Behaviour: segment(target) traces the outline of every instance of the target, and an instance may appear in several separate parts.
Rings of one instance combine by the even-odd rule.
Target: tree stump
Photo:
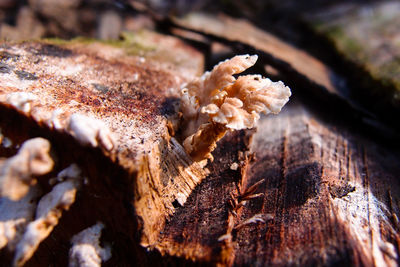
[[[174,136],[179,124],[179,92],[181,85],[199,75],[203,67],[203,55],[183,42],[172,37],[150,34],[143,37],[153,45],[152,49],[135,48],[106,43],[80,43],[28,42],[15,44],[3,43],[0,49],[0,100],[1,156],[6,158],[0,164],[13,158],[24,141],[38,136],[49,140],[54,168],[48,173],[31,177],[30,183],[39,185],[40,191],[32,201],[34,207],[54,190],[56,184],[72,178],[62,171],[74,164],[80,168],[79,182],[73,202],[69,207],[56,206],[59,220],[40,244],[25,266],[65,266],[78,256],[71,245],[79,242],[86,232],[98,237],[92,244],[98,265],[103,261],[104,266],[159,265],[285,266],[324,265],[397,266],[399,254],[399,157],[397,148],[384,140],[376,140],[345,113],[350,109],[343,103],[337,106],[338,112],[332,112],[319,103],[310,102],[307,95],[295,94],[283,112],[276,116],[261,118],[257,129],[229,133],[221,140],[213,154],[214,160],[203,167],[191,159]],[[2,247],[0,261],[8,265],[13,262],[16,246]],[[25,218],[9,243],[19,243],[28,225],[36,218]],[[0,223],[13,222],[18,218],[7,218],[8,210],[3,196],[0,205],[7,213],[1,213]],[[173,54],[154,49],[154,43],[167,45]],[[304,79],[304,73],[295,73],[294,77]],[[325,86],[322,81],[316,88]],[[111,256],[105,255],[108,247]]]

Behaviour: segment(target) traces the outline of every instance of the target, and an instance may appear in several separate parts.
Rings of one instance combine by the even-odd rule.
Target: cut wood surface
[[[259,180],[266,180],[259,188],[265,195],[244,207],[238,219],[239,223],[257,213],[271,214],[271,219],[263,225],[250,225],[238,231],[235,262],[242,264],[250,264],[249,255],[259,258],[256,263],[266,262],[279,265],[328,265],[335,264],[375,266],[396,266],[398,255],[398,226],[392,219],[398,217],[399,183],[397,179],[399,171],[397,158],[375,144],[361,137],[350,129],[327,124],[317,118],[306,109],[293,105],[280,117],[265,119],[259,126],[260,131],[255,134],[252,150],[256,155],[256,160],[250,164],[242,182],[244,191]],[[258,242],[250,242],[248,236],[261,237]]]
[[[107,226],[118,224],[117,231],[127,231],[126,238],[137,245],[150,246],[154,243],[168,215],[173,213],[175,202],[182,204],[196,185],[205,175],[205,171],[186,154],[180,144],[173,140],[170,135],[176,128],[178,98],[180,87],[184,82],[194,78],[203,68],[203,55],[175,38],[154,34],[148,34],[141,38],[142,46],[154,44],[154,39],[175,51],[167,55],[163,52],[157,56],[157,49],[134,51],[139,54],[132,55],[121,46],[91,41],[56,44],[50,41],[18,43],[4,43],[0,49],[2,69],[0,85],[1,139],[3,156],[12,156],[24,140],[41,135],[51,141],[52,155],[57,163],[50,176],[55,176],[70,164],[77,164],[87,178],[91,193],[76,203],[82,210],[76,210],[72,205],[72,217],[61,218],[62,232],[55,228],[56,246],[50,241],[51,247],[69,246],[71,236],[100,221]],[[48,250],[39,248],[35,263],[41,266],[59,262],[64,264],[68,260],[64,251],[47,255]],[[51,189],[47,177],[39,181],[45,193]],[[125,254],[125,261],[134,261],[138,255],[131,259]],[[4,261],[8,262],[9,255],[3,251]],[[65,226],[63,222],[71,222],[70,226]],[[131,212],[130,219],[125,218]],[[137,250],[131,245],[130,250]],[[22,235],[25,230],[21,227]]]
[[[241,266],[251,265],[258,266],[308,266],[313,265],[396,266],[398,257],[399,180],[399,159],[385,149],[353,132],[350,128],[337,127],[320,120],[300,103],[290,103],[280,115],[262,119],[251,141],[249,151],[245,145],[249,140],[245,133],[224,138],[216,155],[229,151],[231,161],[216,161],[210,165],[211,174],[194,190],[184,207],[179,207],[167,224],[158,246],[165,252],[197,259]],[[236,161],[241,167],[234,171],[231,165]]]
[[[400,171],[398,151],[381,140],[375,140],[342,112],[329,112],[323,107],[295,95],[279,116],[261,117],[256,131],[251,130],[230,132],[221,140],[213,154],[214,160],[204,167],[194,162],[174,137],[178,124],[178,93],[182,84],[197,76],[203,67],[203,55],[188,45],[172,37],[157,36],[148,39],[172,46],[176,56],[157,57],[146,49],[142,54],[125,56],[123,48],[103,43],[51,43],[45,42],[3,43],[0,49],[1,61],[0,100],[1,156],[11,159],[24,141],[39,136],[49,140],[54,169],[46,175],[34,178],[41,190],[34,202],[49,193],[64,169],[74,163],[82,170],[82,184],[76,187],[76,201],[58,215],[59,222],[25,266],[67,266],[71,242],[91,231],[102,239],[89,238],[98,252],[103,252],[106,266],[207,264],[229,266],[311,266],[315,265],[396,266],[399,260]],[[13,247],[0,251],[0,262],[12,263]]]

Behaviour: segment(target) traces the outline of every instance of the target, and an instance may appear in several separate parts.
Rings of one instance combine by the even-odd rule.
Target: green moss
[[[47,43],[49,44],[58,45],[62,46],[62,45],[81,44],[91,44],[97,42],[103,42],[101,41],[93,38],[81,37],[77,37],[69,40],[58,38],[47,38],[39,40],[41,42]]]
[[[383,76],[387,79],[394,83],[396,89],[400,94],[400,57],[398,57],[382,65],[377,71]]]
[[[43,39],[42,42],[50,43],[56,45],[81,44],[85,45],[88,44],[99,43],[122,49],[125,51],[126,55],[137,55],[142,56],[156,50],[156,47],[150,43],[146,42],[146,38],[142,32],[132,33],[134,32],[123,32],[120,40],[102,40],[91,38],[83,37],[79,37],[69,40],[62,39],[58,38],[51,38]]]
[[[124,49],[128,56],[129,55],[142,55],[147,54],[153,52],[157,50],[157,47],[153,44],[152,43],[147,41],[148,39],[145,34],[145,32],[140,31],[135,33],[131,32],[123,32],[121,35],[121,40],[115,41],[105,41],[107,44],[115,46]]]
[[[328,40],[334,47],[335,51],[335,55],[341,56],[344,68],[347,69],[349,77],[354,78],[354,90],[361,90],[363,94],[369,97],[369,105],[376,105],[377,109],[386,110],[391,107],[400,108],[400,44],[396,38],[398,31],[398,26],[400,22],[400,18],[395,11],[400,5],[392,3],[393,4],[379,4],[373,5],[373,12],[365,7],[361,6],[354,6],[349,9],[334,8],[327,12],[316,14],[308,19],[309,22],[314,31]]]
[[[367,55],[362,45],[360,44],[354,39],[347,36],[344,30],[339,26],[332,26],[324,28],[324,32],[334,43],[339,51],[341,51],[344,55],[350,59],[355,61],[358,63],[364,63],[368,61]]]

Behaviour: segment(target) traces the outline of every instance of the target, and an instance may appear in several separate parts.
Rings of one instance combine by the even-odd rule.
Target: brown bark
[[[22,141],[35,136],[42,136],[50,140],[56,164],[55,171],[37,180],[45,193],[51,190],[48,179],[73,162],[79,165],[88,181],[82,188],[70,210],[64,213],[51,235],[43,242],[27,266],[68,265],[68,252],[72,236],[100,221],[106,226],[101,240],[112,245],[112,258],[104,264],[114,266],[139,265],[188,264],[277,266],[332,265],[379,266],[397,266],[399,251],[399,159],[395,149],[368,137],[368,133],[359,132],[359,127],[351,121],[341,121],[347,114],[320,115],[320,110],[309,109],[305,101],[294,98],[279,116],[261,118],[257,131],[230,132],[221,140],[213,154],[215,160],[203,168],[193,161],[171,135],[175,124],[165,118],[175,114],[174,99],[182,82],[197,74],[201,64],[181,67],[190,71],[182,74],[180,69],[171,68],[171,64],[158,64],[160,59],[144,63],[139,57],[123,58],[113,49],[106,51],[104,45],[58,47],[37,43],[2,46],[3,74],[15,82],[15,86],[9,86],[4,78],[0,83],[0,125],[3,135],[11,139],[14,146],[1,148],[2,155],[8,157],[15,153]],[[116,147],[109,151],[99,142],[99,146],[83,145],[66,127],[59,129],[48,123],[49,116],[57,107],[67,111],[59,119],[61,125],[66,126],[70,113],[79,111],[102,120],[116,135]],[[31,102],[31,112],[22,111],[8,102],[6,95],[22,90],[32,92],[40,97],[40,103]],[[49,60],[56,66],[64,66],[85,58],[79,75],[64,73],[65,77],[42,71]],[[178,42],[190,56],[202,62],[201,55]],[[2,262],[10,262],[13,252],[2,250],[0,256]],[[137,72],[142,78],[138,81],[130,80]],[[93,79],[101,80],[100,84],[86,84]]]

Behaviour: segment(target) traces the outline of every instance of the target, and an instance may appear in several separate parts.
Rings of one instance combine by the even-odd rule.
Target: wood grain
[[[398,158],[380,145],[361,136],[348,127],[338,127],[318,118],[302,104],[294,101],[279,116],[263,118],[248,148],[249,136],[244,134],[223,139],[220,150],[231,152],[234,147],[238,150],[228,158],[240,162],[237,155],[247,155],[241,170],[235,171],[230,169],[230,163],[217,161],[210,165],[211,174],[193,192],[184,207],[179,207],[166,226],[158,247],[171,254],[223,265],[246,266],[308,266],[312,265],[397,266],[399,236],[397,222],[399,206]],[[263,220],[255,223],[245,223],[256,215]]]
[[[32,86],[28,91],[40,93],[42,104],[32,106],[34,111],[53,111],[53,107],[63,105],[69,111],[76,111],[75,103],[94,116],[105,119],[111,126],[121,121],[113,130],[118,133],[120,148],[114,158],[100,149],[81,145],[68,132],[51,129],[37,113],[25,114],[6,103],[0,104],[0,125],[3,135],[12,139],[14,147],[0,149],[5,156],[12,155],[23,140],[36,136],[42,136],[50,140],[57,160],[57,168],[50,176],[72,163],[78,163],[90,183],[79,193],[76,204],[63,217],[51,236],[43,242],[27,266],[66,265],[68,261],[69,240],[76,233],[100,221],[106,225],[103,241],[113,244],[113,257],[106,263],[111,266],[154,265],[180,265],[189,264],[233,266],[308,266],[313,265],[396,266],[399,259],[399,205],[400,187],[398,177],[400,171],[398,151],[381,140],[372,139],[370,134],[347,118],[345,112],[322,112],[316,108],[325,103],[312,103],[313,109],[302,99],[294,97],[279,116],[261,117],[257,132],[249,131],[230,132],[221,140],[213,154],[215,159],[204,168],[194,164],[171,135],[172,130],[166,117],[175,114],[174,101],[168,101],[170,86],[174,85],[176,93],[182,80],[176,80],[170,71],[164,72],[134,60],[134,66],[91,54],[75,47],[55,52],[68,54],[66,58],[51,55],[48,60],[64,62],[81,54],[93,61],[99,73],[118,73],[127,79],[139,71],[143,80],[135,81],[141,85],[126,88],[120,87],[121,77],[117,75],[115,81],[100,74],[107,88],[93,86],[81,86],[79,95],[60,95],[68,90],[72,78],[61,83],[60,87],[49,86],[48,77],[36,70],[37,80],[27,82],[13,74],[11,67],[18,63],[8,57],[9,73],[4,74],[19,85],[41,82],[41,86]],[[154,136],[145,140],[146,136],[136,135],[142,139],[129,146],[131,134],[125,124],[140,132],[146,130]],[[35,44],[31,50],[26,42],[18,49],[27,58],[34,57],[42,44]],[[113,105],[101,108],[89,101],[95,96],[99,98],[103,95]],[[5,99],[5,94],[26,89],[2,85],[0,95]],[[51,189],[46,176],[38,180],[44,191]],[[1,251],[0,258],[5,262],[13,256]],[[133,126],[132,119],[142,122]]]

